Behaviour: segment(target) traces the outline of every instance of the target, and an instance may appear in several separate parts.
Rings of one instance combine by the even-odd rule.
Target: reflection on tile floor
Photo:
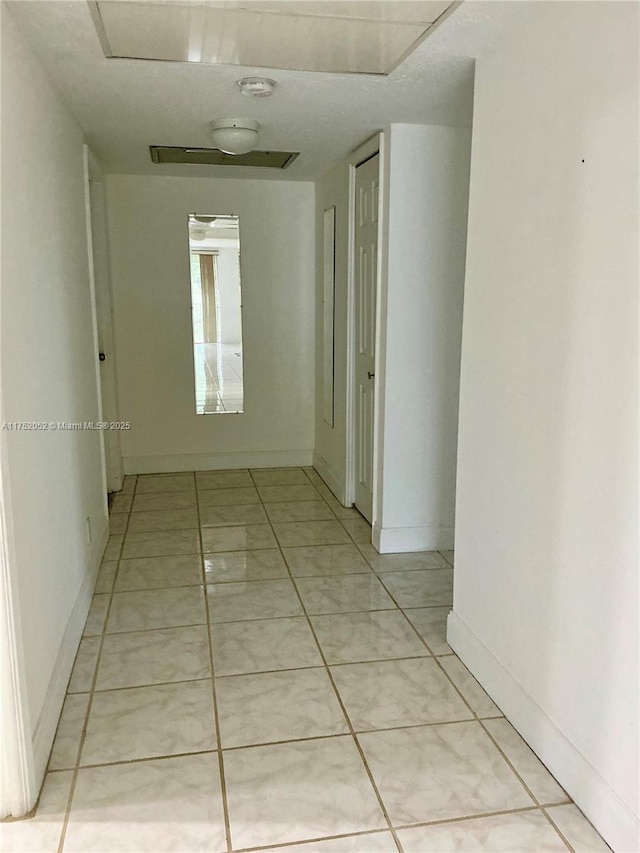
[[[243,372],[242,343],[194,343],[194,358],[196,401],[196,410],[199,414],[243,411]]]
[[[451,605],[453,552],[379,556],[371,546],[368,525],[354,510],[341,507],[314,471],[298,468],[129,477],[113,504],[111,538],[72,675],[37,813],[33,819],[2,824],[3,850],[36,853],[108,851],[206,853],[267,849],[282,853],[424,853],[450,850],[493,853],[609,850],[605,844],[446,643],[446,617]]]

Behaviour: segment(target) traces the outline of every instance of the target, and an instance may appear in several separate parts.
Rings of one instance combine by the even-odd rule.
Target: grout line
[[[97,694],[118,692],[126,690],[136,690],[149,687],[150,688],[195,683],[209,681],[211,676],[191,679],[182,679],[174,681],[151,682],[115,687],[102,688],[100,689],[96,688],[93,692]],[[78,691],[67,695],[86,695],[90,690],[85,691]]]
[[[422,821],[398,825],[397,829],[410,829],[424,827],[445,825],[456,823],[462,821],[475,820],[490,817],[505,815],[535,812],[542,809],[536,805],[532,805],[512,809],[496,810],[488,812],[468,814],[449,818],[443,818],[431,821]]]
[[[58,847],[58,853],[62,853],[66,839],[73,799],[75,793],[80,765],[80,760],[87,733],[89,718],[91,712],[100,663],[106,628],[110,614],[113,592],[121,561],[124,543],[124,538],[128,529],[131,511],[129,511],[124,533],[122,535],[122,541],[118,555],[116,568],[114,574],[112,587],[100,637],[100,641],[96,658],[93,676],[89,693],[89,697],[76,755],[76,760],[69,792],[66,810],[60,835]],[[132,491],[132,504],[135,497],[139,478],[135,478]]]
[[[459,695],[472,714],[474,720],[478,722],[483,730],[491,740],[501,755],[516,777],[521,783],[536,805],[540,806],[539,802],[529,787],[525,782],[496,740],[491,734],[471,705],[443,666],[440,660],[438,660],[438,656],[434,655],[431,649],[417,629],[411,622],[408,617],[404,612],[404,608],[400,606],[395,597],[386,586],[373,566],[369,563],[380,581],[383,587],[391,598],[398,609],[404,616],[411,628],[415,633],[418,638],[424,645],[431,655],[433,660],[435,660],[437,665]],[[558,833],[561,839],[568,847],[574,853],[571,847],[543,809],[543,812],[551,824]],[[362,553],[357,543],[354,538],[354,543],[360,552]],[[440,554],[447,563],[450,562],[441,554]],[[350,536],[351,535],[346,527],[344,528]],[[449,564],[452,571],[453,569],[453,564]],[[362,556],[367,559],[364,553]]]
[[[220,751],[217,749],[200,749],[186,752],[152,755],[134,758],[122,759],[106,762],[93,762],[89,764],[81,764],[78,769],[84,770],[115,766],[125,766],[133,764],[145,763],[151,761],[157,761],[189,757],[196,755],[214,755]],[[66,768],[67,772],[72,768]]]
[[[262,850],[266,853],[271,850],[278,850],[299,845],[301,848],[309,844],[320,843],[327,841],[347,839],[357,839],[377,835],[387,834],[390,831],[386,828],[381,829],[365,830],[358,832],[348,834],[332,835],[328,835],[306,839],[290,841],[266,846],[247,847],[234,849],[233,853],[261,853]],[[312,848],[309,848],[310,853],[313,853]]]
[[[201,571],[203,583],[207,638],[209,653],[214,720],[220,779],[220,787],[227,851],[231,851],[232,847],[231,832],[224,767],[219,714],[215,684],[215,669],[211,628],[209,601],[207,590],[207,582],[205,569],[202,536],[202,529],[199,523],[198,529],[201,553]],[[198,522],[200,522],[200,508],[198,492],[196,487],[196,506]],[[194,471],[194,483],[198,482]]]
[[[307,620],[307,624],[314,638],[326,672],[332,686],[348,727],[356,749],[359,754],[382,813],[395,842],[398,852],[402,853],[402,847],[394,830],[388,813],[365,757],[364,753],[357,739],[353,726],[341,697],[310,618],[301,595],[282,548],[280,547],[281,554],[289,570],[290,578],[297,595],[304,614]]]
[[[560,829],[553,820],[551,816],[548,814],[546,805],[541,808],[543,814],[552,827],[560,837],[567,847],[571,853],[576,853],[576,851]],[[570,803],[565,803],[566,805],[574,803],[571,800]],[[553,805],[559,805],[558,803]]]

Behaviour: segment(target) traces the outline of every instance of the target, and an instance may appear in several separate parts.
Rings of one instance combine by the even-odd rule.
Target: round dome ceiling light
[[[214,145],[222,152],[234,155],[245,154],[255,149],[259,141],[259,123],[253,119],[245,118],[228,118],[218,120],[212,123],[212,137]]]
[[[245,77],[236,82],[242,94],[251,97],[267,97],[271,95],[276,85],[275,81],[269,78],[253,77]]]

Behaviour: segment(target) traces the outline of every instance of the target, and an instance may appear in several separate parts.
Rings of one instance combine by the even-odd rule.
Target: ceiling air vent
[[[255,150],[245,154],[229,155],[217,149],[156,146],[150,146],[151,159],[154,163],[229,166],[258,167],[283,169],[289,166],[298,156],[298,152],[264,151]]]

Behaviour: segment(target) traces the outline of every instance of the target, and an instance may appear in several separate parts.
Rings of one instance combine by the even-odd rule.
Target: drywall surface
[[[384,233],[380,335],[379,389],[383,400],[379,424],[377,507],[375,511],[374,542],[383,551],[406,551],[452,547],[453,540],[459,374],[469,174],[470,132],[462,128],[391,124],[384,163]]]
[[[625,3],[541,3],[538,13],[477,63],[463,338],[457,494],[454,612],[468,639],[467,663],[477,672],[483,648],[528,698],[528,711],[518,719],[530,743],[616,850],[638,850],[633,827],[637,820],[638,594],[638,444],[638,6]],[[563,738],[572,757],[565,762],[544,735],[551,725]],[[512,703],[507,689],[484,680],[484,685],[501,703]]]
[[[345,494],[346,447],[348,300],[349,178],[348,159],[337,164],[315,184],[316,218],[316,354],[315,391],[316,395],[315,414],[315,464],[341,501]],[[334,424],[329,424],[324,418],[323,395],[323,246],[324,210],[335,206],[335,293],[334,316]]]
[[[4,413],[9,422],[81,422],[98,420],[98,407],[86,237],[82,132],[51,86],[45,74],[26,45],[7,8],[2,3],[2,315],[1,322],[2,386]],[[92,577],[107,530],[106,495],[103,491],[99,432],[27,429],[5,431],[14,531],[28,705],[32,729],[37,734],[46,702],[51,703],[61,682],[63,693],[72,661],[60,660],[61,648],[81,589],[90,594]],[[76,622],[83,623],[89,599],[76,612]],[[49,706],[48,715],[54,726],[60,709]],[[88,542],[87,517],[91,523],[92,541]],[[71,646],[80,638],[66,636]]]
[[[314,273],[313,184],[277,181],[217,180],[115,175],[106,179],[114,298],[114,324],[117,355],[120,417],[131,422],[131,430],[123,434],[123,452],[127,471],[163,470],[269,464],[310,464],[313,445]],[[195,415],[187,221],[188,214],[203,211],[209,214],[238,214],[240,220],[245,409],[243,414]]]

